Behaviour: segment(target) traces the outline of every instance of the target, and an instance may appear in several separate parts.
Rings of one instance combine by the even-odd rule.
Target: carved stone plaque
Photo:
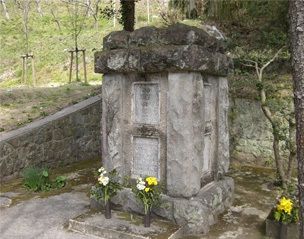
[[[159,147],[159,139],[157,138],[150,138],[134,137],[133,140],[133,156],[132,173],[132,177],[135,178],[139,176],[153,176],[158,178],[159,180],[160,172]]]
[[[158,124],[160,119],[159,114],[159,87],[158,83],[137,83],[133,85],[134,94],[133,101],[133,116],[135,123],[152,124]]]

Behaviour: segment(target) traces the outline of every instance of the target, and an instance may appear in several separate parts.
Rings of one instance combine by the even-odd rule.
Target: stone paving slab
[[[89,209],[89,199],[85,193],[81,192],[71,192],[45,198],[34,198],[11,207],[7,208],[0,208],[0,238],[3,239],[92,239],[97,237],[69,232],[65,226],[68,222],[69,219],[75,217],[88,211]]]
[[[0,196],[0,208],[5,207],[9,207],[11,205],[12,201],[10,198],[6,197]]]
[[[100,212],[81,216],[74,219],[70,219],[69,224],[69,229],[76,232],[79,232],[86,235],[92,235],[100,237],[98,238],[117,239],[173,239],[178,238],[179,231],[180,227],[168,221],[157,218],[153,218],[151,224],[149,228],[144,227],[142,221],[144,217],[125,212],[115,211],[112,210],[112,219],[105,219],[104,215]]]

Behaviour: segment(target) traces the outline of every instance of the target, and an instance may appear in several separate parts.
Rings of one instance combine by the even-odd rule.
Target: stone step
[[[112,219],[105,219],[104,214],[100,212],[90,213],[69,220],[69,230],[87,235],[91,235],[106,239],[176,239],[181,237],[182,229],[177,225],[172,223],[172,222],[155,217],[152,217],[151,224],[150,228],[145,228],[143,224],[143,217],[141,216],[126,212],[116,211],[112,211]]]

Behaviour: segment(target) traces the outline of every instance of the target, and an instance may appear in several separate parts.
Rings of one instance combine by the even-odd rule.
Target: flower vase
[[[299,237],[299,224],[297,223],[293,223],[283,224],[285,223],[275,221],[269,218],[267,218],[266,221],[266,236],[271,237],[269,238],[288,239],[298,239]]]
[[[150,227],[151,219],[151,213],[149,209],[147,213],[146,211],[146,214],[145,214],[143,219],[144,227]]]
[[[105,217],[106,219],[110,219],[111,217],[111,208],[110,201],[109,200],[105,202]]]

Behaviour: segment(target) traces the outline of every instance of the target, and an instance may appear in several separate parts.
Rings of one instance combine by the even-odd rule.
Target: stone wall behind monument
[[[88,99],[77,104],[73,105],[43,119],[35,121],[21,128],[6,133],[0,134],[0,179],[10,178],[17,175],[26,167],[30,165],[48,167],[59,167],[76,161],[101,158],[101,104],[101,96],[99,95]]]

